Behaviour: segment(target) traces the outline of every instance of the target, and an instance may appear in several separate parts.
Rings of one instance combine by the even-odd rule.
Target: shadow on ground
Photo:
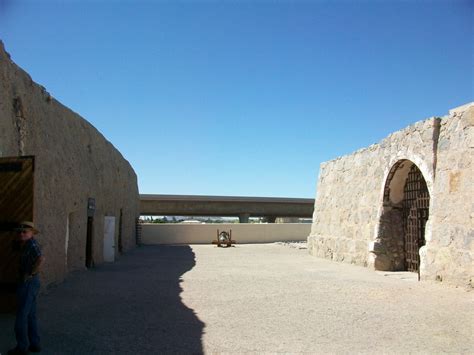
[[[74,273],[63,283],[39,298],[39,314],[42,339],[43,354],[140,353],[203,353],[201,341],[204,325],[197,317],[192,309],[185,306],[181,300],[180,277],[195,266],[194,252],[187,246],[146,246],[138,248],[123,256],[115,263],[102,265],[91,271]],[[9,346],[14,345],[11,317],[1,315],[0,320],[2,331],[9,322],[10,344],[4,344],[5,334],[0,337],[0,353],[5,353]]]

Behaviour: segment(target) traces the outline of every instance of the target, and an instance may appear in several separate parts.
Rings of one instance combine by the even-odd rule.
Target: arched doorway
[[[428,188],[424,177],[418,166],[409,160],[401,160],[394,164],[389,173],[384,188],[383,209],[380,220],[379,230],[374,250],[375,256],[374,266],[377,270],[394,271],[405,271],[420,272],[420,257],[419,250],[425,243],[425,226],[429,217],[429,202],[430,198]]]

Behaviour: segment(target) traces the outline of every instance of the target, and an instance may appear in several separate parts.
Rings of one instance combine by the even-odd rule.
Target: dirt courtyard
[[[361,267],[327,261],[310,256],[306,251],[275,244],[256,244],[224,249],[209,245],[175,246],[142,246],[124,255],[115,263],[101,265],[93,270],[72,273],[65,282],[49,290],[39,298],[39,314],[43,354],[86,354],[202,353],[211,354],[234,353],[429,353],[473,353],[474,305],[472,292],[443,285],[417,281],[411,274],[391,274],[377,273]],[[0,354],[14,345],[13,316],[0,315]]]

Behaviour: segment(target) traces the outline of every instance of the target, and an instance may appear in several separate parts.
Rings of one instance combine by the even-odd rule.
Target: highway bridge
[[[290,217],[311,218],[313,213],[315,199],[295,198],[263,197],[214,196],[182,195],[160,195],[140,194],[140,215],[147,215],[172,216],[220,216],[239,217],[240,223],[248,223],[250,217],[265,217],[268,222],[275,222],[276,217]]]

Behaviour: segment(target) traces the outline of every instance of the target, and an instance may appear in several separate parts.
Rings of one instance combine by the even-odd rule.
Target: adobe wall
[[[407,174],[407,170],[413,162],[422,173],[430,194],[430,215],[425,231],[426,245],[420,249],[421,277],[425,279],[440,279],[457,284],[469,284],[472,273],[472,220],[473,216],[472,183],[472,152],[472,118],[467,119],[459,113],[442,119],[432,118],[418,122],[392,134],[379,143],[346,156],[321,164],[311,232],[308,238],[308,248],[311,255],[372,267],[381,270],[395,270],[400,267],[398,254],[401,242],[394,237],[402,233],[400,217],[397,211],[400,188],[395,183],[386,185],[391,169],[398,163],[401,167],[399,175]],[[449,189],[450,181],[453,188]]]
[[[38,237],[46,257],[46,264],[42,276],[46,284],[63,280],[68,271],[84,268],[85,258],[88,198],[96,198],[96,209],[94,217],[93,256],[95,263],[103,262],[103,244],[104,216],[116,216],[115,238],[118,243],[120,211],[122,209],[122,242],[124,251],[135,246],[135,220],[138,215],[139,199],[136,174],[130,165],[113,145],[109,142],[88,122],[57,101],[42,87],[34,82],[29,75],[13,63],[0,41],[0,157],[10,157],[31,155],[35,156],[34,220],[41,232]],[[69,232],[69,240],[65,237]]]
[[[268,243],[288,241],[301,241],[305,240],[309,233],[311,227],[309,224],[297,223],[288,223],[280,224],[274,223],[262,224],[240,223],[231,224],[225,223],[211,224],[213,223],[199,224],[173,223],[175,224],[142,224],[142,242],[145,244],[210,244],[213,240],[217,239],[217,231],[232,231],[232,238],[237,244],[260,243]]]

